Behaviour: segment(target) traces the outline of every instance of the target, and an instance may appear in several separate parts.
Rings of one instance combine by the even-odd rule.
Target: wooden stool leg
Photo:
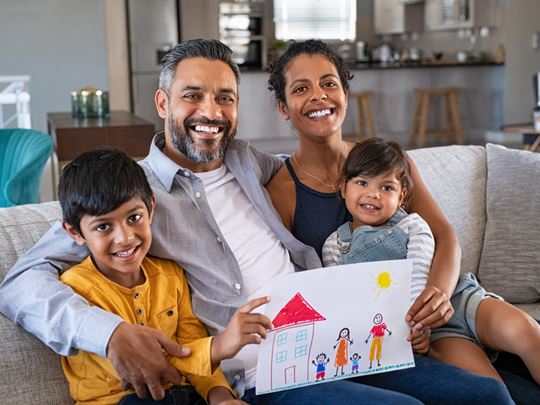
[[[363,115],[364,121],[367,127],[367,131],[370,138],[374,138],[377,136],[372,112],[370,102],[368,97],[363,97],[362,100],[362,105]]]
[[[453,126],[457,144],[464,144],[461,122],[457,100],[456,93],[452,93],[449,95],[450,103],[450,107],[452,118]]]
[[[418,126],[418,122],[421,109],[421,99],[420,94],[417,99],[416,107],[411,124],[409,132],[409,140],[408,142],[410,147],[414,147],[415,145],[415,141],[417,134]]]
[[[428,115],[430,100],[430,95],[427,93],[422,93],[421,98],[421,103],[419,121],[419,125],[417,145],[419,147],[424,147],[425,138],[427,130],[427,123]]]
[[[366,139],[365,128],[364,130],[365,118],[363,113],[362,102],[362,97],[357,97],[356,99],[357,103],[358,117],[357,116],[358,121],[359,135],[358,137],[360,142]]]

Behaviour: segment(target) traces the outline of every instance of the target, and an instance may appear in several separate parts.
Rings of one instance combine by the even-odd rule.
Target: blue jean
[[[414,354],[416,367],[386,373],[376,374],[354,378],[352,381],[370,386],[377,387],[410,395],[427,404],[465,404],[472,403],[496,405],[501,404],[512,404],[513,400],[504,384],[494,379],[477,375],[456,367],[419,355]]]
[[[136,394],[127,395],[120,400],[117,405],[203,405],[207,403],[202,399],[192,386],[186,385],[188,386],[175,386],[165,390],[165,397],[161,400],[157,401],[152,398],[150,394],[144,399],[139,399]]]
[[[247,390],[242,398],[243,401],[253,405],[296,405],[304,403],[307,404],[362,404],[360,403],[381,405],[386,404],[420,404],[420,402],[409,396],[373,387],[366,386],[346,380],[340,380],[283,391],[256,396],[255,389]]]

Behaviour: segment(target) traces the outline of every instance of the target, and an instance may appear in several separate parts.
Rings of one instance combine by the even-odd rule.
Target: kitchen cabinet
[[[498,14],[497,0],[425,0],[425,6],[424,21],[426,30],[449,30],[469,28],[485,26],[497,26]]]
[[[374,0],[374,22],[376,34],[397,34],[414,31],[417,32],[422,29],[422,4],[405,4],[400,0]]]

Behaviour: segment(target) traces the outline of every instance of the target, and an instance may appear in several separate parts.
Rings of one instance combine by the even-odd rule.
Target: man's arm
[[[81,349],[105,356],[107,344],[111,335],[122,319],[96,307],[91,307],[86,300],[74,293],[72,289],[59,280],[59,274],[88,256],[87,248],[76,245],[64,231],[59,221],[42,237],[38,243],[23,256],[19,260],[6,276],[0,287],[0,311],[10,319],[37,337],[57,353],[64,355],[70,355]]]

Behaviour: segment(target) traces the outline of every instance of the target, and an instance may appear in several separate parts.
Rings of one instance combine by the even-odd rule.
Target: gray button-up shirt
[[[184,269],[191,289],[194,312],[214,335],[222,330],[235,310],[246,302],[243,277],[234,255],[222,234],[208,204],[203,184],[196,174],[178,165],[166,156],[157,145],[163,145],[163,134],[158,134],[152,144],[149,155],[140,162],[146,173],[157,199],[157,205],[152,225],[153,241],[149,254],[174,260]],[[88,305],[85,300],[58,280],[59,274],[88,256],[88,250],[75,244],[57,222],[36,245],[19,260],[0,285],[0,311],[35,335],[55,351],[64,355],[73,354],[79,349],[105,355],[109,338],[121,320],[118,316]],[[225,164],[257,211],[289,252],[297,270],[320,267],[321,263],[315,251],[294,238],[282,224],[264,187],[283,162],[275,156],[256,151],[246,141],[235,140],[225,154]],[[243,366],[237,364],[233,373],[238,376]]]

